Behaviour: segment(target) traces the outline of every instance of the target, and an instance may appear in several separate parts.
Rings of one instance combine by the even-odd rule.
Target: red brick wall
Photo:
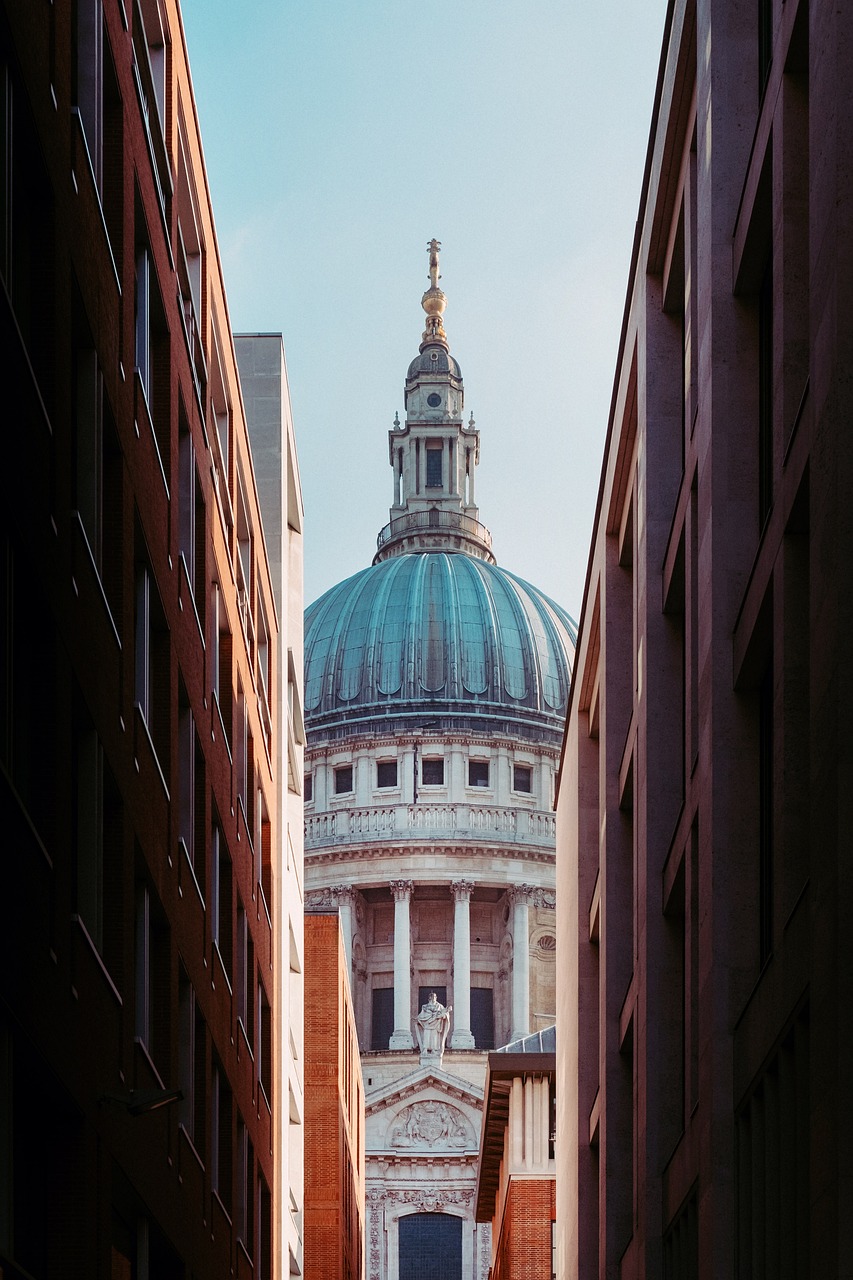
[[[305,1196],[304,1263],[306,1280],[360,1280],[362,1273],[364,1206],[364,1099],[355,1029],[338,914],[306,914],[305,929]]]
[[[555,1180],[524,1180],[510,1181],[491,1280],[551,1280],[551,1224],[555,1217]]]

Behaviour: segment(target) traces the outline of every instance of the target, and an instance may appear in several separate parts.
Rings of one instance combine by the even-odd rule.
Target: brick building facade
[[[306,1280],[361,1280],[364,1275],[365,1172],[365,1115],[363,1082],[342,929],[338,912],[307,911],[305,918],[305,1272]]]
[[[0,6],[0,73],[3,78],[0,279],[5,425],[0,518],[0,803],[5,826],[0,871],[0,1266],[6,1276],[275,1276],[289,1270],[277,1229],[282,1191],[274,1133],[281,1065],[274,1028],[277,841],[278,625],[177,0],[79,0],[74,6],[6,0]]]
[[[558,1208],[561,1276],[746,1277],[840,1275],[850,1263],[853,1118],[847,1081],[852,1049],[849,949],[853,796],[848,780],[853,706],[849,674],[853,485],[850,442],[853,285],[853,9],[827,0],[763,0],[755,4],[674,0],[668,15],[588,572],[558,799],[558,1023]]]

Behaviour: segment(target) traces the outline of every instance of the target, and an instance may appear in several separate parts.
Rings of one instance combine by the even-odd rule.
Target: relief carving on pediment
[[[457,1108],[441,1100],[430,1099],[411,1104],[399,1113],[391,1128],[389,1145],[394,1148],[431,1149],[437,1146],[459,1149],[469,1149],[477,1146],[471,1124]]]

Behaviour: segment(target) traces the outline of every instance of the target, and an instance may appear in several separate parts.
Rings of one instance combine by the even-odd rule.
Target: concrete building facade
[[[235,335],[234,341],[280,636],[276,659],[277,717],[275,772],[276,842],[271,854],[275,870],[273,886],[274,917],[279,923],[274,935],[273,1022],[277,1030],[273,1047],[277,1086],[274,1125],[278,1178],[282,1190],[280,1215],[273,1228],[281,1233],[277,1254],[291,1275],[303,1273],[304,1165],[304,967],[303,812],[302,789],[304,740],[302,623],[303,607],[303,504],[283,342],[280,334]]]
[[[5,824],[0,876],[0,1268],[5,1276],[275,1276],[291,1272],[290,1236],[279,1231],[287,1201],[276,1124],[290,1081],[283,1074],[278,936],[283,918],[277,781],[281,652],[299,646],[277,605],[219,261],[177,0],[81,0],[73,6],[5,1],[0,7],[0,67],[3,79],[0,292],[5,398],[0,547],[0,806]]]
[[[794,1277],[843,1274],[851,1255],[850,1184],[853,1120],[848,1094],[851,968],[844,939],[851,910],[851,839],[849,642],[851,539],[851,344],[853,193],[853,10],[822,0],[766,0],[754,5],[676,0],[669,8],[600,487],[559,785],[558,816],[558,1026],[558,1211],[561,1276]]]
[[[480,523],[474,488],[480,436],[471,415],[465,420],[462,374],[443,329],[444,294],[438,287],[438,245],[431,242],[425,332],[405,381],[406,417],[388,432],[393,491],[390,523],[380,532],[374,565],[326,593],[305,614],[306,801],[306,900],[341,912],[365,1082],[369,1280],[410,1280],[417,1256],[441,1257],[447,1279],[485,1278],[490,1262],[489,1226],[475,1222],[473,1203],[487,1050],[553,1021],[555,971],[553,778],[570,678],[574,625],[558,606],[495,563],[489,531]]]

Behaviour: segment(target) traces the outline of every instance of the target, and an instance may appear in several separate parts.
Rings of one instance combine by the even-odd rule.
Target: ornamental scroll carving
[[[306,908],[322,909],[326,908],[333,909],[336,905],[332,895],[332,891],[328,888],[321,889],[309,890],[305,895],[305,902]]]
[[[378,1234],[382,1210],[385,1206],[392,1207],[396,1204],[411,1206],[423,1211],[432,1212],[440,1212],[448,1205],[470,1207],[474,1197],[474,1188],[440,1188],[430,1187],[399,1190],[392,1187],[370,1189],[367,1194],[368,1207],[377,1226],[376,1245],[378,1255]]]
[[[466,1117],[455,1107],[442,1101],[429,1100],[414,1103],[402,1110],[395,1119],[390,1132],[389,1146],[399,1149],[432,1149],[436,1147],[462,1149],[470,1149],[476,1146],[473,1129]]]

